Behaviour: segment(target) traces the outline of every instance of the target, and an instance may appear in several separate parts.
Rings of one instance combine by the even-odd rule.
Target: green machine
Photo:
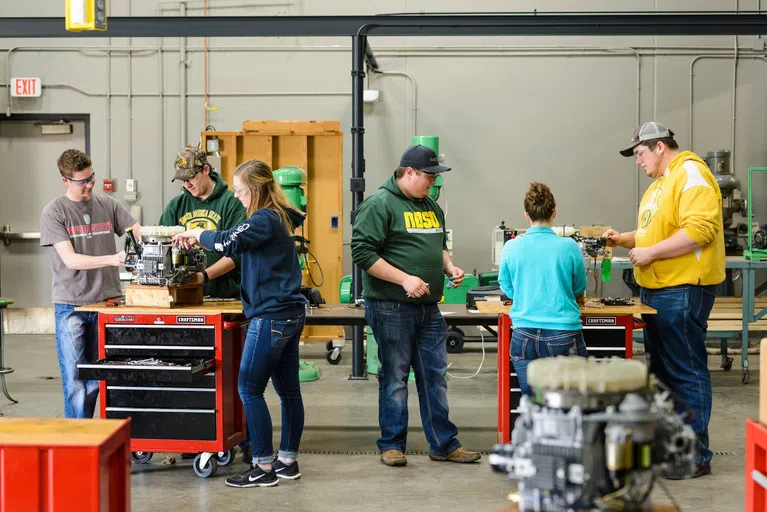
[[[283,167],[272,172],[275,180],[281,187],[288,199],[299,211],[306,212],[307,201],[302,186],[307,184],[307,177],[306,173],[301,167],[292,165]]]
[[[748,237],[748,249],[742,252],[744,259],[751,261],[759,261],[767,258],[767,238],[766,233],[760,228],[755,234],[753,223],[753,215],[752,176],[754,172],[767,172],[767,167],[748,168],[747,213]],[[757,239],[757,243],[755,243],[755,235]]]
[[[439,137],[435,136],[413,136],[411,140],[411,145],[421,145],[426,146],[432,149],[439,158]],[[443,178],[441,174],[438,174],[434,184],[430,188],[429,194],[435,201],[439,199],[441,188],[443,185]]]
[[[305,171],[301,167],[292,165],[283,167],[273,171],[273,175],[275,180],[281,187],[288,199],[295,208],[300,211],[305,212],[307,203],[302,186],[307,183],[307,176]],[[321,375],[320,369],[313,363],[300,361],[299,366],[299,382],[307,382],[319,379]],[[299,255],[302,270],[304,265]]]

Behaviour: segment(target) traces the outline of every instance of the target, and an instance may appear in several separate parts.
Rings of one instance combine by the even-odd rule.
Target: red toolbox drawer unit
[[[218,464],[230,464],[234,458],[234,448],[245,439],[245,418],[237,387],[239,364],[242,351],[244,329],[242,316],[225,315],[218,311],[206,311],[203,307],[194,308],[161,309],[121,307],[99,311],[99,361],[78,365],[79,379],[100,380],[100,417],[112,419],[132,418],[131,448],[134,463],[147,463],[154,452],[198,453],[194,466],[195,473],[202,477],[213,476]]]

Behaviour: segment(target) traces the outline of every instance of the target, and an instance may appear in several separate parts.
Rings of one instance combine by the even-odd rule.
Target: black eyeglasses
[[[66,179],[72,183],[84,185],[89,183],[95,180],[95,171],[87,178],[78,180],[67,177],[65,177]]]

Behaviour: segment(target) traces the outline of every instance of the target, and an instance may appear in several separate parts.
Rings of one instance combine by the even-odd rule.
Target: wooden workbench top
[[[631,306],[604,306],[603,308],[589,307],[580,307],[581,315],[588,316],[620,316],[644,314],[655,314],[656,310],[639,302],[636,298]],[[478,301],[477,306],[480,311],[487,313],[508,313],[511,307],[498,301]]]
[[[165,308],[134,306],[107,306],[105,302],[77,307],[78,311],[112,314],[179,314],[183,315],[194,314],[243,314],[241,301],[206,301],[202,306],[183,306],[175,308]],[[510,312],[508,307],[499,302],[487,302],[481,301],[477,303],[478,311],[469,311],[463,304],[439,304],[440,309],[450,323],[479,322],[471,325],[479,325],[488,320],[487,316]],[[360,323],[364,323],[364,308],[343,304],[326,304],[318,308],[311,308],[307,314],[307,324],[320,324],[343,325],[344,320]],[[603,308],[581,307],[581,314],[588,316],[598,316],[654,314],[655,310],[636,301],[632,306],[607,306]]]
[[[55,446],[99,446],[105,442],[111,437],[122,427],[126,420],[67,419],[59,418],[1,418],[0,423],[0,446],[18,445]]]
[[[122,304],[118,306],[109,306],[104,302],[83,306],[76,308],[77,311],[102,313],[111,314],[174,314],[187,315],[194,314],[199,315],[222,314],[243,314],[242,303],[238,300],[233,301],[207,301],[199,306],[183,306],[171,308],[150,307],[140,306],[127,306]]]

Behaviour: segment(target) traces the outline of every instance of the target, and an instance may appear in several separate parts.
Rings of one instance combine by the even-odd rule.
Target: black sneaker
[[[291,462],[293,463],[287,465],[282,462],[278,460],[275,460],[272,465],[273,469],[279,479],[280,478],[291,480],[297,479],[301,477],[297,461]]]
[[[279,481],[274,470],[267,472],[256,466],[251,466],[251,468],[238,476],[230,477],[226,479],[226,485],[233,487],[243,488],[254,487],[268,487],[278,485]]]

